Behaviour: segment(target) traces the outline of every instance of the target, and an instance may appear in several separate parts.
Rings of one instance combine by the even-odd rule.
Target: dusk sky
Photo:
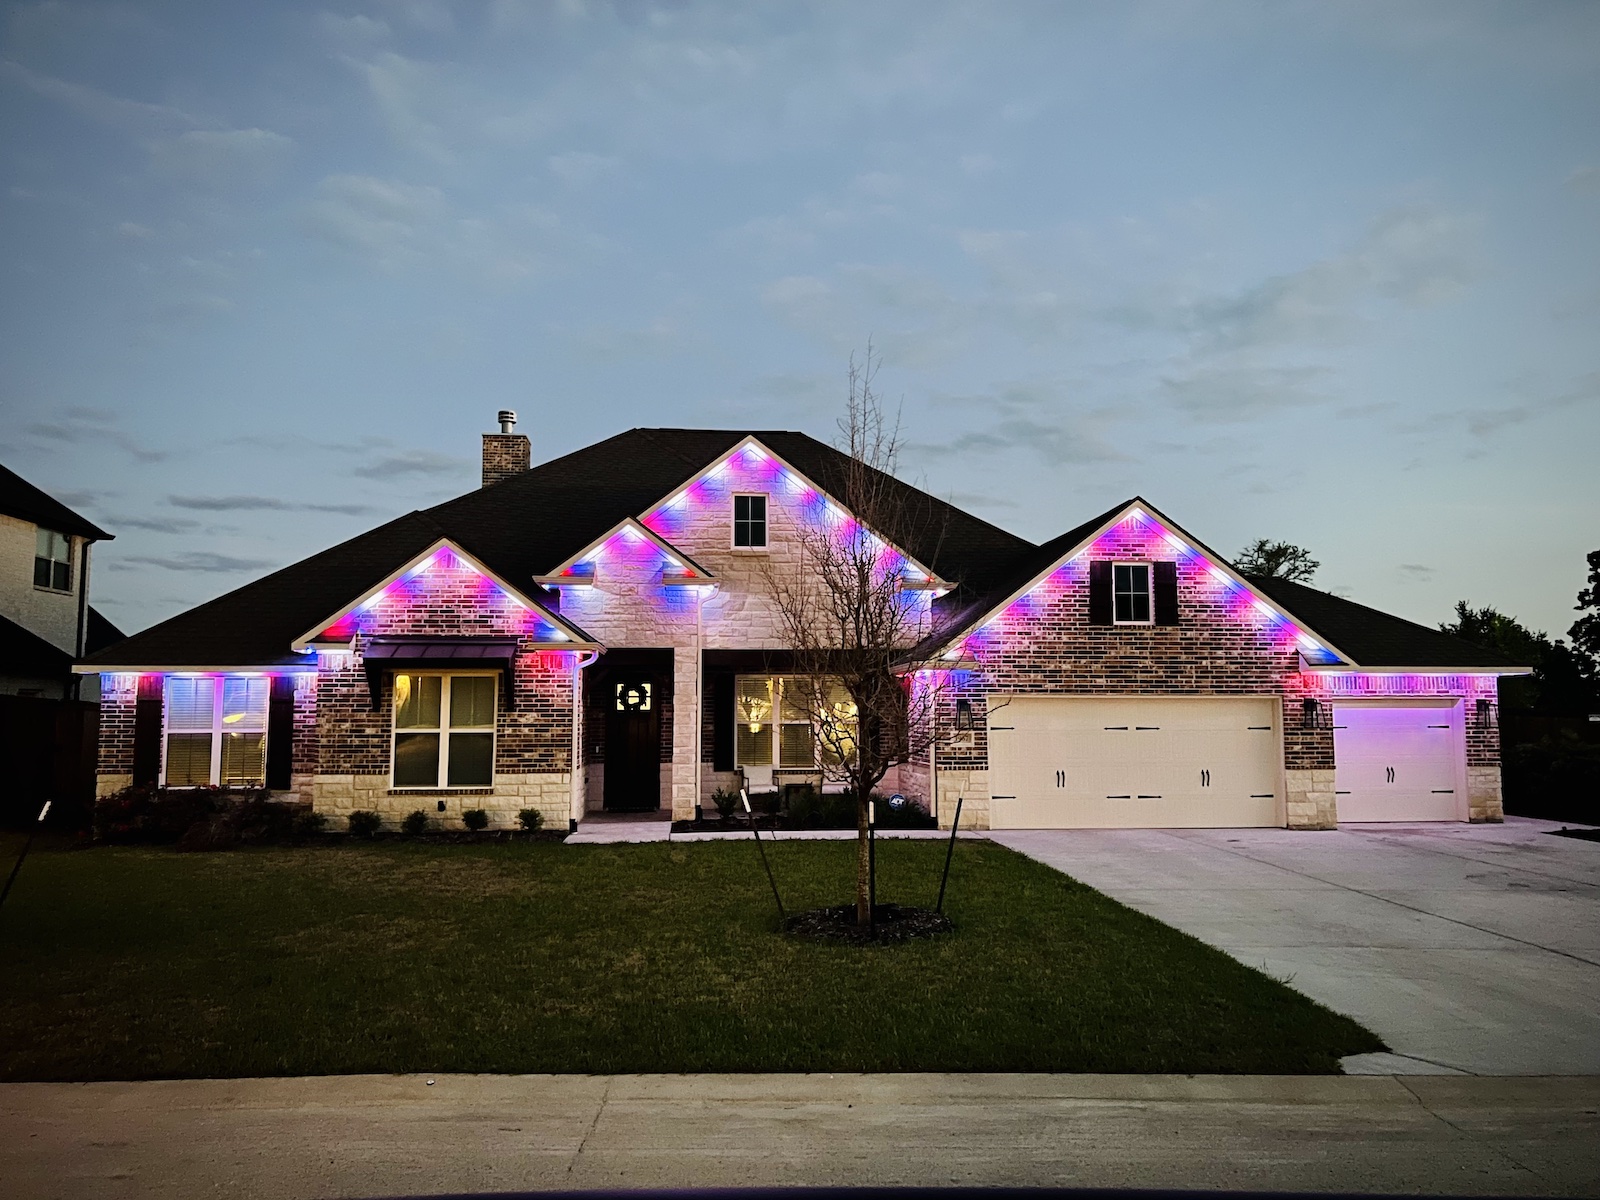
[[[832,438],[850,353],[874,339],[883,392],[903,410],[905,477],[1035,541],[1139,493],[1226,555],[1258,536],[1299,542],[1323,562],[1315,584],[1432,625],[1465,598],[1564,636],[1600,520],[1600,3],[846,3],[262,3],[10,4],[0,11],[0,460],[117,534],[96,552],[94,601],[129,633],[385,520],[477,486],[479,435],[509,406],[542,461],[639,424],[791,429]]]

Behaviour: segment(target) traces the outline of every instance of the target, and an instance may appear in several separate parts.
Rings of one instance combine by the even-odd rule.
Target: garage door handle
[[[1201,777],[1201,787],[1210,787],[1210,773],[1209,769],[1202,769],[1200,773]]]

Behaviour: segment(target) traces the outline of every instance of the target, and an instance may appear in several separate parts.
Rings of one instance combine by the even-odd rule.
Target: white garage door
[[[992,700],[988,719],[991,823],[994,828],[1241,827],[1280,825],[1281,756],[1275,698],[1118,699],[1102,698],[1022,697]]]
[[[1337,814],[1340,822],[1430,821],[1465,820],[1465,801],[1459,790],[1457,765],[1462,759],[1460,731],[1461,705],[1451,702],[1448,706],[1422,705],[1335,704],[1333,708]]]

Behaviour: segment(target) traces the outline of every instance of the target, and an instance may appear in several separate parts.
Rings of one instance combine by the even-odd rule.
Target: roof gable
[[[448,538],[441,538],[328,616],[318,621],[291,643],[291,650],[302,653],[324,644],[347,644],[357,630],[347,624],[353,616],[394,591],[397,586],[436,565],[461,565],[496,587],[518,606],[535,614],[540,623],[534,635],[536,641],[546,641],[566,647],[592,647],[598,644],[578,627],[560,617],[505,580]]]
[[[937,636],[918,650],[923,659],[961,657],[961,640],[995,620],[1122,523],[1130,521],[1152,525],[1177,556],[1194,556],[1203,562],[1220,585],[1241,592],[1262,615],[1294,627],[1302,655],[1309,661],[1331,664],[1353,662],[1344,652],[1265,594],[1223,558],[1138,495],[1022,556],[992,591],[958,613]]]
[[[571,556],[548,574],[535,577],[535,582],[550,585],[580,585],[593,582],[596,560],[603,556],[608,546],[617,538],[632,538],[647,542],[655,547],[671,565],[679,569],[674,574],[673,582],[715,583],[716,575],[639,520],[630,517],[624,519]]]

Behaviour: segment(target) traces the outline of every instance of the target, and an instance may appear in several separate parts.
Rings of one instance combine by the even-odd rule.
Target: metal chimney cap
[[[512,410],[499,410],[497,417],[500,426],[500,432],[506,434],[512,433],[517,420],[517,413]]]

